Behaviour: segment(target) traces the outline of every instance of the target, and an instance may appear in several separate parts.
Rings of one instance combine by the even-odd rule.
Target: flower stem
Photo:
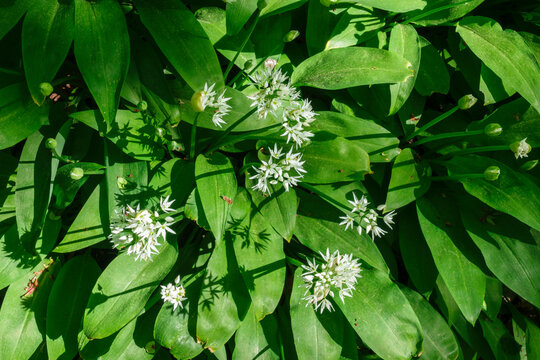
[[[255,134],[262,133],[282,125],[281,123],[277,123],[260,129],[254,130],[251,131],[246,133],[235,136],[230,136],[227,140],[222,142],[220,146],[222,146],[239,142],[243,140],[256,138],[259,139],[259,137],[254,136]]]
[[[286,258],[287,262],[288,262],[293,265],[300,267],[303,265],[301,262],[295,259],[288,256],[286,256]]]
[[[411,134],[405,138],[405,142],[410,140],[419,134],[427,130],[453,114],[458,110],[459,110],[459,106],[455,106],[455,107],[437,117],[426,124],[420,128],[416,130]]]
[[[253,114],[256,112],[257,108],[253,108],[247,113],[235,122],[224,131],[216,140],[210,143],[215,145],[213,146],[212,146],[205,151],[205,153],[213,152],[223,145],[223,141],[229,133],[237,127],[242,122],[248,118]]]
[[[438,134],[433,136],[427,137],[420,140],[411,144],[411,147],[413,147],[424,144],[430,142],[445,139],[463,137],[480,135],[484,134],[484,130],[476,130],[472,131],[453,132]]]
[[[259,16],[260,10],[257,9],[255,13],[255,19],[252,24],[248,31],[248,33],[246,37],[230,63],[228,65],[224,74],[224,80],[226,81],[227,78],[230,71],[231,71],[234,64],[240,54],[243,50],[248,41],[252,34],[259,20]]]
[[[201,112],[198,112],[195,117],[194,121],[192,125],[190,143],[190,159],[192,159],[192,161],[195,157],[196,138],[196,134],[197,124],[200,113]]]
[[[493,146],[489,146],[477,147],[470,148],[456,151],[445,154],[445,156],[452,156],[470,154],[484,152],[498,151],[505,150],[510,150],[508,145],[494,145]]]
[[[235,83],[235,82],[240,76],[244,75],[244,77],[241,82],[238,86],[242,85],[245,78],[248,77],[254,73],[271,55],[283,44],[280,43],[277,45],[270,51],[268,56],[263,58],[246,74],[243,70],[239,72],[235,76],[228,84],[228,86],[229,86]]]
[[[445,176],[430,176],[426,178],[428,178],[432,181],[449,181],[447,180],[459,181],[463,179],[480,178],[484,178],[484,174],[459,174],[461,175]]]

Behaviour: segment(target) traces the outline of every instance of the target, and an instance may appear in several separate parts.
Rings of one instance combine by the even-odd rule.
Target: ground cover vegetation
[[[534,1],[486,0],[130,0],[0,0],[0,359],[378,359],[540,359],[540,184],[538,161],[540,138],[540,7]]]

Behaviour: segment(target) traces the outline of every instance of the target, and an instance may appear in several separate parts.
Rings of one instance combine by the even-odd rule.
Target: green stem
[[[57,149],[51,149],[52,156],[60,161],[67,163],[72,163],[76,162],[66,157],[59,154],[58,153],[56,150]]]
[[[447,5],[427,11],[409,19],[401,23],[404,24],[404,25],[421,19],[438,12],[455,7],[459,5],[471,2],[473,0],[465,0],[460,2]]]
[[[14,70],[4,68],[0,68],[0,73],[4,73],[4,74],[20,76],[23,75],[21,72]]]
[[[251,110],[235,122],[222,133],[215,141],[211,141],[214,145],[206,150],[205,153],[213,152],[223,145],[222,142],[230,132],[236,128],[241,123],[248,118],[257,111],[257,108],[254,108]]]
[[[410,140],[419,134],[427,130],[450,116],[458,110],[459,110],[459,106],[455,106],[455,107],[446,112],[432,120],[420,128],[416,130],[411,134],[405,138],[405,142]]]
[[[510,150],[508,145],[494,145],[492,146],[475,147],[452,152],[445,154],[445,156],[452,156],[470,154],[484,152],[499,151]]]
[[[288,256],[286,256],[286,258],[287,262],[288,262],[293,265],[300,267],[304,264],[297,260]]]
[[[461,175],[446,176],[442,176],[426,177],[428,178],[432,181],[449,181],[447,180],[459,181],[463,179],[480,178],[484,178],[484,174],[459,174]]]
[[[240,54],[243,50],[248,41],[252,34],[259,20],[259,16],[260,10],[255,11],[255,19],[252,24],[248,31],[248,33],[246,37],[230,63],[228,65],[224,74],[224,80],[226,81],[227,78],[230,71],[231,71],[234,64]]]
[[[243,83],[244,79],[250,76],[268,59],[282,44],[281,43],[277,45],[270,51],[268,56],[263,58],[256,64],[254,68],[253,68],[246,74],[243,70],[237,73],[233,79],[228,83],[228,86],[235,83],[235,82],[240,76],[244,75],[244,77],[239,85],[240,87]]]
[[[411,144],[411,147],[419,146],[420,145],[434,141],[445,139],[463,137],[480,135],[484,134],[484,130],[473,130],[475,131],[470,131],[454,132],[444,133],[424,138],[418,141]]]
[[[262,133],[263,133],[274,128],[279,127],[283,124],[279,123],[278,124],[274,124],[260,129],[254,130],[244,134],[229,137],[228,139],[222,142],[220,146],[228,145],[230,144],[234,144],[243,140],[250,139],[255,139],[253,138],[259,139],[259,137],[256,137],[255,134]]]
[[[196,138],[196,132],[198,120],[200,113],[201,112],[198,112],[195,117],[194,121],[192,125],[190,143],[190,159],[194,159],[195,158]]]

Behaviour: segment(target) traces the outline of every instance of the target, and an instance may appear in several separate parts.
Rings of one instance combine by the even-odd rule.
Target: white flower
[[[135,254],[135,260],[152,260],[151,256],[159,253],[158,246],[160,245],[159,238],[165,239],[167,233],[175,233],[170,227],[176,222],[172,217],[160,215],[158,211],[140,210],[140,205],[135,208],[128,206],[120,211],[115,210],[117,217],[112,221],[110,226],[111,232],[109,238],[113,244],[113,248],[123,249],[127,247],[127,255]],[[169,197],[160,199],[160,209],[166,213],[175,211],[170,207],[174,201],[169,201]]]
[[[275,59],[269,58],[265,60],[264,63],[265,68],[273,69],[277,64],[277,61]]]
[[[186,300],[185,294],[186,294],[184,287],[181,285],[179,285],[180,281],[180,276],[177,276],[175,280],[174,285],[170,283],[166,286],[161,285],[161,294],[163,301],[173,303],[173,310],[176,310],[177,307],[183,308],[182,301]]]
[[[510,148],[514,153],[516,159],[522,158],[524,157],[528,157],[528,154],[532,149],[531,145],[526,142],[527,138],[523,138],[520,142],[511,143]]]
[[[360,264],[357,259],[353,259],[352,254],[346,255],[340,255],[338,250],[331,254],[328,248],[326,254],[320,253],[325,262],[321,265],[319,271],[319,266],[314,258],[312,261],[308,260],[308,265],[302,265],[303,271],[302,277],[304,284],[300,286],[307,288],[303,300],[307,301],[306,306],[313,304],[316,312],[319,308],[321,313],[326,309],[333,311],[333,307],[328,297],[334,297],[336,291],[342,302],[345,303],[345,297],[351,297],[361,271]]]
[[[230,112],[231,106],[226,103],[232,98],[225,98],[225,89],[218,97],[214,89],[215,84],[209,85],[205,83],[203,91],[201,91],[200,100],[203,112],[207,108],[214,108],[214,113],[212,117],[212,121],[216,127],[222,127],[222,124],[227,124],[222,118]]]
[[[396,215],[395,210],[393,210],[388,213],[384,215],[383,220],[387,226],[391,229],[392,229],[392,224],[395,224],[393,220],[393,217]]]
[[[339,225],[345,225],[345,231],[350,228],[354,229],[355,223],[357,232],[361,235],[365,232],[367,234],[371,233],[372,241],[376,237],[380,237],[388,233],[378,225],[378,220],[382,218],[384,222],[391,230],[394,223],[393,218],[396,215],[394,210],[383,216],[381,215],[375,210],[368,205],[370,204],[365,195],[362,195],[359,200],[355,193],[353,193],[353,200],[348,200],[352,207],[350,214],[339,217],[342,221]],[[377,207],[377,211],[384,211],[385,205],[381,205]]]
[[[344,220],[338,225],[345,225],[345,230],[348,230],[349,227],[354,228],[354,219],[348,214],[344,215],[346,216],[341,216],[340,219]]]
[[[356,195],[357,194],[353,193],[353,201],[349,200],[349,202],[353,207],[352,212],[357,212],[362,213],[366,211],[368,204],[369,206],[369,202],[367,199],[364,194],[360,199],[357,199]]]
[[[290,188],[296,186],[306,172],[307,171],[303,168],[302,153],[293,153],[291,148],[285,156],[282,152],[282,148],[277,149],[277,144],[274,144],[274,149],[269,148],[270,156],[268,161],[261,160],[261,164],[258,168],[254,166],[252,168],[257,172],[248,179],[257,179],[257,183],[251,188],[265,193],[270,193],[268,184],[275,185],[279,183],[283,184],[285,191],[289,191]]]

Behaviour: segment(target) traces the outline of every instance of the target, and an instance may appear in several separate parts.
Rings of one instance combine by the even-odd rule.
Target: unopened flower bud
[[[157,133],[159,137],[164,137],[164,136],[166,133],[165,129],[164,129],[160,127],[157,128]]]
[[[247,60],[244,64],[244,70],[246,70],[250,69],[253,65],[253,61],[251,60]]]
[[[84,175],[84,171],[82,168],[78,167],[75,167],[71,170],[70,175],[71,179],[74,180],[80,180]]]
[[[496,166],[489,166],[484,172],[484,179],[488,181],[494,181],[498,179],[500,175],[500,168]]]
[[[133,9],[133,5],[129,3],[122,2],[121,5],[122,11],[123,9],[124,14],[126,14],[132,11]]]
[[[473,95],[469,94],[464,96],[458,100],[458,107],[462,110],[466,110],[471,108],[476,104],[477,100]]]
[[[41,94],[44,96],[48,96],[51,95],[54,90],[53,85],[47,82],[44,82],[39,85]]]
[[[285,43],[294,41],[300,34],[301,33],[297,30],[291,30],[284,35],[283,40]]]
[[[528,154],[532,149],[531,145],[526,142],[527,138],[524,138],[523,140],[512,143],[510,146],[511,151],[513,151],[516,158],[517,159],[528,156]]]
[[[522,165],[521,165],[520,169],[525,171],[529,171],[536,167],[538,163],[538,160],[531,160],[526,162]]]
[[[484,134],[488,136],[495,137],[501,135],[501,134],[503,131],[503,129],[501,125],[497,123],[491,123],[487,125],[486,125],[484,129]]]
[[[57,141],[53,138],[48,138],[45,143],[45,147],[50,150],[51,150],[55,149],[57,145]]]
[[[201,91],[199,91],[194,93],[191,99],[191,104],[193,109],[197,112],[201,112],[205,109],[202,102],[202,98],[203,92]]]
[[[146,111],[148,108],[147,102],[143,100],[144,101],[139,102],[138,107],[139,110],[142,111]]]
[[[124,177],[118,176],[117,179],[117,185],[119,189],[124,189],[128,184],[128,182]]]
[[[276,66],[277,62],[275,59],[269,58],[265,60],[264,65],[265,67],[269,69],[273,69]]]

